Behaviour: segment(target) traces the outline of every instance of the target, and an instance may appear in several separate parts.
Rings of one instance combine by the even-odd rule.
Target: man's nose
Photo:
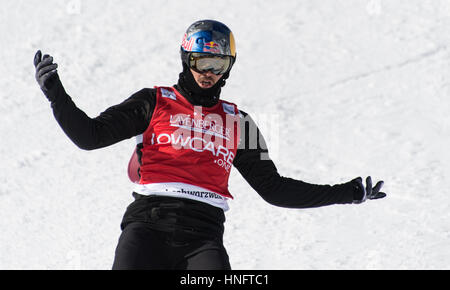
[[[215,75],[211,70],[207,70],[209,71],[205,71],[203,74],[204,76],[211,77]]]

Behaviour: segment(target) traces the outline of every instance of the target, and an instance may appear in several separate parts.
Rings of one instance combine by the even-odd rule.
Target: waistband
[[[225,217],[223,210],[214,206],[201,202],[189,199],[163,196],[146,196],[133,192],[134,201],[128,206],[123,218],[121,225],[122,230],[129,224],[133,222],[146,222],[150,227],[160,231],[171,232],[175,231],[205,237],[223,237]]]

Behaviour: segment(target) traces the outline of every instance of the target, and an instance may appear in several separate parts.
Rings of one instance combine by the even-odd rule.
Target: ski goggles
[[[221,75],[227,73],[231,69],[233,62],[233,57],[231,56],[220,55],[216,55],[205,53],[199,53],[193,52],[189,54],[189,67],[195,71],[199,73],[210,71],[216,75]]]

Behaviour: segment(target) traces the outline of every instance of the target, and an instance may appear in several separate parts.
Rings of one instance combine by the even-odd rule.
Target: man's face
[[[199,73],[191,69],[192,70],[190,70],[195,80],[199,86],[199,87],[203,89],[207,89],[213,87],[217,82],[223,75],[216,75],[213,73],[209,71],[203,73]]]

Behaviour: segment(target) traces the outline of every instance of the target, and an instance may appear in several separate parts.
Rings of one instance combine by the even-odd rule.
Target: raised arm
[[[60,80],[56,70],[58,65],[53,63],[53,58],[48,55],[43,56],[39,50],[35,56],[34,63],[36,70],[36,79],[42,90],[50,102],[55,118],[67,136],[81,149],[90,150],[105,147],[143,133],[148,126],[155,106],[156,97],[154,89],[144,89],[134,94],[130,97],[120,104],[110,107],[95,118],[91,118],[74,104],[71,98],[66,92]]]
[[[384,193],[379,192],[383,184],[379,182],[372,190],[371,184],[364,187],[360,178],[355,179],[347,183],[334,185],[320,185],[307,183],[302,181],[286,177],[280,176],[274,163],[269,157],[268,150],[263,137],[255,123],[247,113],[241,111],[241,141],[234,161],[234,165],[255,191],[265,200],[269,203],[277,206],[289,208],[310,208],[336,204],[359,203],[368,199],[372,199],[384,197]]]

